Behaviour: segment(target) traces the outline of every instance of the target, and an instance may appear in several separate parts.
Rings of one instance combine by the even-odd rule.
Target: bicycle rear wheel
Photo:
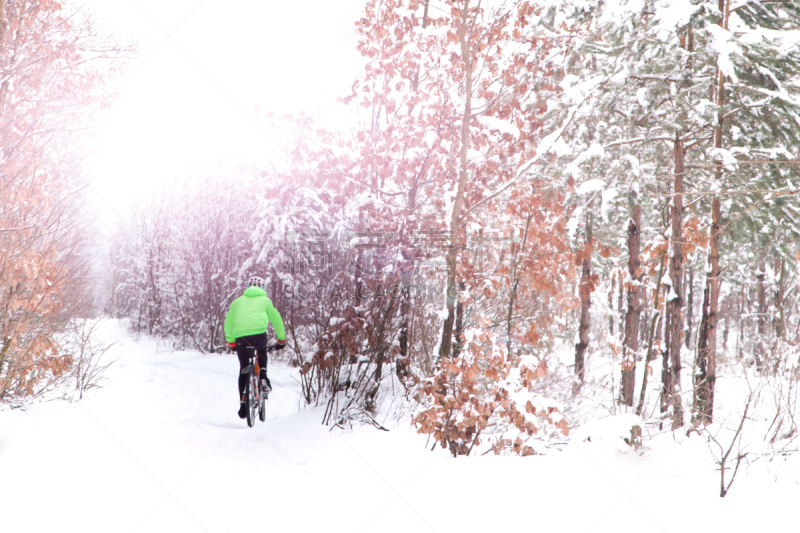
[[[245,387],[246,411],[247,424],[250,428],[254,425],[256,417],[257,397],[257,387],[253,378],[254,373],[251,366],[249,370]]]

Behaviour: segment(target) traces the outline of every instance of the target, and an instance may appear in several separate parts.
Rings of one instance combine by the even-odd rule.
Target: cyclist
[[[269,393],[272,387],[266,373],[267,365],[267,329],[268,323],[272,323],[277,339],[277,349],[285,349],[285,332],[282,318],[266,294],[264,281],[259,277],[253,276],[248,280],[247,287],[242,296],[233,301],[225,318],[224,327],[225,336],[229,347],[236,350],[240,364],[240,371],[238,382],[240,405],[238,413],[240,418],[245,418],[246,414],[244,391],[247,377],[240,372],[250,364],[246,349],[249,345],[255,348],[260,368],[260,380],[262,389]]]

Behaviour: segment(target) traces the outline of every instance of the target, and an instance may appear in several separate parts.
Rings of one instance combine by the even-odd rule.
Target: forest
[[[356,25],[366,69],[340,101],[357,117],[349,128],[321,128],[312,113],[277,118],[292,140],[271,166],[231,175],[213,175],[162,192],[137,206],[133,220],[116,228],[107,257],[95,257],[86,245],[93,233],[78,198],[88,192],[71,176],[81,154],[69,149],[70,132],[82,126],[71,110],[102,102],[100,87],[118,67],[123,48],[99,44],[90,27],[62,18],[56,2],[0,0],[4,24],[0,33],[1,245],[0,402],[22,402],[79,373],[80,358],[65,339],[97,313],[126,320],[132,330],[176,349],[225,354],[223,324],[228,307],[252,274],[266,278],[269,296],[286,321],[288,348],[278,357],[299,370],[303,405],[318,407],[322,425],[384,427],[386,418],[402,419],[454,456],[489,453],[528,456],[559,445],[574,428],[608,415],[631,414],[630,445],[658,432],[696,433],[721,446],[722,496],[726,495],[725,460],[738,467],[747,454],[736,450],[747,421],[758,411],[758,454],[792,453],[796,450],[800,336],[800,3],[762,0],[368,0]],[[94,302],[86,265],[105,260],[105,299]]]

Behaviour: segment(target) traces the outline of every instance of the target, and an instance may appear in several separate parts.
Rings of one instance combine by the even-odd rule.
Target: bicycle
[[[268,399],[268,392],[260,387],[259,383],[260,369],[256,355],[255,347],[248,345],[245,349],[248,356],[249,362],[248,366],[241,370],[241,374],[246,376],[245,390],[244,392],[247,424],[249,428],[255,425],[256,411],[261,422],[265,422],[265,400]],[[267,353],[278,350],[277,345],[266,346]]]

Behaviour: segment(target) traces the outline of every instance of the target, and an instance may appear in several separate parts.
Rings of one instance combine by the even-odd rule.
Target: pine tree
[[[707,276],[699,338],[698,373],[695,377],[696,407],[710,420],[713,392],[717,302],[720,281],[719,244],[723,213],[719,195],[725,195],[731,208],[746,211],[741,195],[727,193],[748,187],[762,192],[776,187],[767,184],[769,173],[749,171],[745,161],[756,156],[796,153],[797,112],[796,105],[797,48],[785,39],[797,21],[794,4],[751,1],[733,7],[725,0],[715,6],[697,0],[689,11],[676,9],[670,2],[623,2],[597,6],[588,13],[594,31],[587,35],[582,51],[583,86],[592,83],[596,88],[586,114],[603,127],[596,130],[575,128],[584,146],[596,143],[619,160],[627,148],[634,148],[641,167],[648,169],[658,196],[668,193],[668,211],[645,213],[651,224],[668,215],[670,258],[667,328],[663,328],[666,346],[662,405],[670,410],[674,428],[682,425],[681,378],[681,351],[684,314],[683,273],[683,248],[691,236],[684,227],[683,197],[687,194],[711,196],[697,203],[697,210],[707,213],[710,228]],[[667,166],[673,181],[669,186],[654,169]],[[619,164],[606,160],[601,166],[611,170]]]

